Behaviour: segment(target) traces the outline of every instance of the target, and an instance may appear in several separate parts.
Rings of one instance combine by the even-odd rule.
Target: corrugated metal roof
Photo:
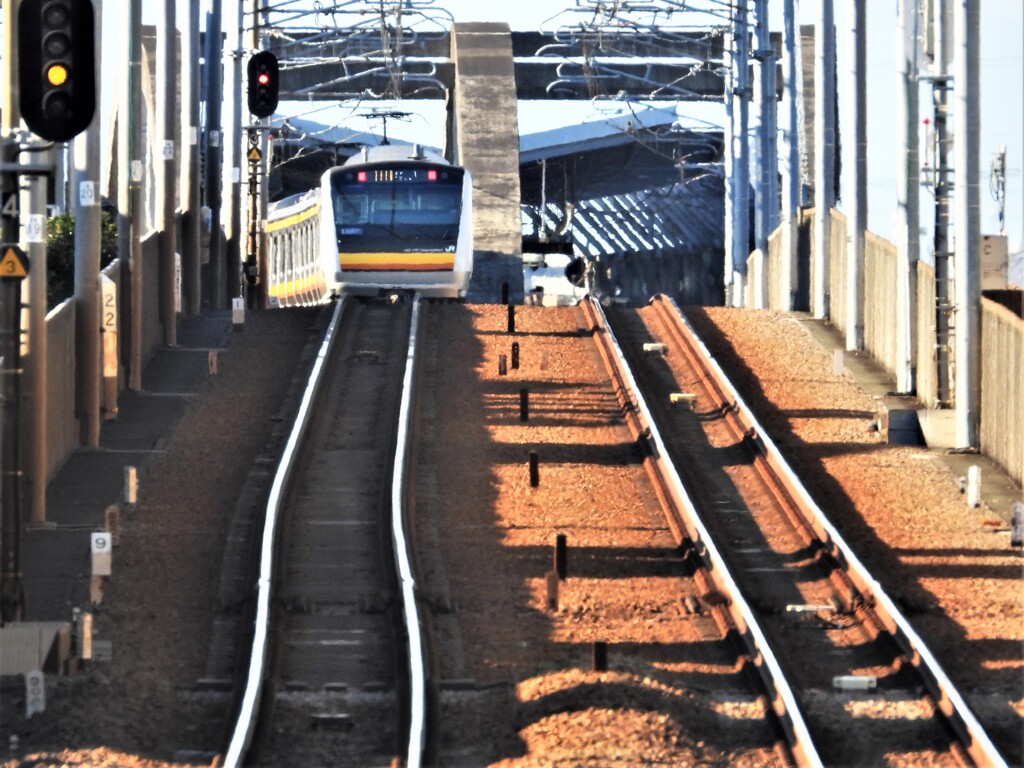
[[[709,249],[721,249],[724,245],[724,190],[722,178],[714,174],[707,175],[661,188],[586,200],[576,204],[569,221],[576,252],[589,255],[638,254],[673,251],[682,254]],[[565,212],[553,204],[548,204],[545,217],[545,230],[550,233],[565,228]],[[539,208],[527,208],[524,215],[535,233],[539,230]]]
[[[633,303],[643,303],[656,293],[664,292],[686,303],[720,304],[723,296],[724,222],[724,186],[721,176],[710,173],[687,181],[655,189],[590,199],[576,204],[567,223],[564,211],[554,204],[547,204],[544,229],[553,237],[571,237],[574,253],[590,257],[597,268],[597,289],[602,295],[617,297]],[[540,212],[538,208],[523,206],[526,235],[539,234]]]

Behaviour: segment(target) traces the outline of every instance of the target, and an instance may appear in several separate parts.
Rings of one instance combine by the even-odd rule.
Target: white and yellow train
[[[377,296],[406,291],[426,297],[460,299],[466,296],[473,270],[472,187],[468,171],[418,147],[387,145],[365,149],[342,165],[324,172],[318,189],[271,204],[268,214],[267,228],[269,247],[265,273],[267,296],[271,306],[305,305],[323,302],[342,293]]]

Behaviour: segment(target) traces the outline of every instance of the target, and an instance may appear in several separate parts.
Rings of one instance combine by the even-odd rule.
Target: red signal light
[[[278,103],[279,65],[276,56],[269,51],[256,51],[249,60],[247,67],[248,89],[248,104],[250,113],[255,117],[260,118],[268,117],[276,111]]]
[[[438,177],[437,171],[432,169],[427,171],[427,177],[428,181],[436,181]]]
[[[359,171],[357,174],[357,181],[361,183],[366,182],[368,177],[366,171]]]

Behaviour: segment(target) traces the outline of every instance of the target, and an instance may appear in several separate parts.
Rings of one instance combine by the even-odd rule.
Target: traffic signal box
[[[96,97],[95,72],[95,20],[92,0],[22,0],[18,17],[18,37],[20,105],[22,117],[30,129],[42,138],[57,142],[67,141],[86,129],[94,117]]]
[[[250,113],[254,116],[260,118],[269,117],[276,110],[278,102],[279,74],[279,66],[276,56],[268,51],[258,51],[248,61],[248,105]]]

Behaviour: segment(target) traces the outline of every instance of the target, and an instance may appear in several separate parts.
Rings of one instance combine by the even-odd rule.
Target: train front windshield
[[[454,252],[457,243],[462,200],[463,170],[449,166],[408,163],[383,166],[365,166],[351,170],[342,170],[332,175],[331,182],[339,254],[352,253]]]

